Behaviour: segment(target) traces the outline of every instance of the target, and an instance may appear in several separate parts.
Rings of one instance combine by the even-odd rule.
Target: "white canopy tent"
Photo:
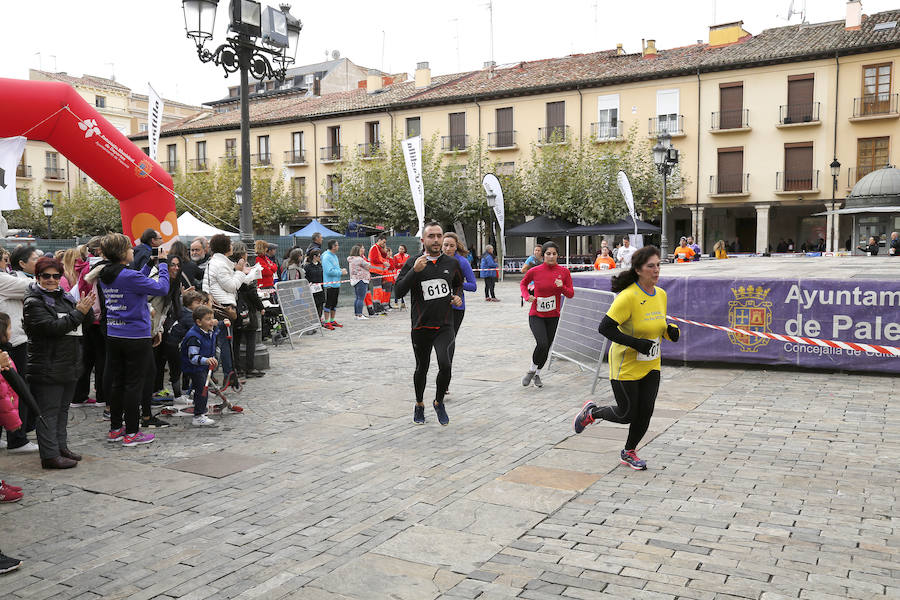
[[[237,233],[219,229],[200,220],[189,212],[183,212],[177,219],[178,231],[179,235],[183,240],[200,236],[209,238],[213,235],[220,234],[224,234],[231,237],[240,235]]]

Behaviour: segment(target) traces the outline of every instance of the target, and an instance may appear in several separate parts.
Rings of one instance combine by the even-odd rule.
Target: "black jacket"
[[[238,329],[247,329],[256,330],[259,324],[258,315],[264,308],[255,285],[245,283],[239,287],[236,296],[237,303],[236,308],[238,315],[237,321],[234,326]]]
[[[141,271],[145,265],[149,263],[152,257],[152,248],[146,244],[142,243],[135,246],[134,251],[133,261],[129,268],[137,271]]]
[[[316,263],[308,262],[303,266],[308,283],[323,283],[323,269],[321,263]]]
[[[48,382],[57,383],[70,382],[79,379],[82,369],[81,336],[68,334],[78,329],[83,322],[93,322],[93,312],[89,310],[86,316],[75,308],[75,302],[60,289],[54,292],[47,292],[41,289],[34,282],[25,296],[23,318],[24,330],[28,337],[28,346],[29,380],[36,382]]]
[[[451,295],[461,296],[464,279],[457,259],[441,253],[435,262],[429,261],[421,272],[416,272],[413,267],[420,254],[409,257],[400,272],[394,290],[396,297],[400,298],[409,293],[411,297],[411,308],[410,313],[413,329],[428,328],[438,328],[451,325],[453,310],[451,306]],[[425,291],[429,291],[429,298],[425,297]]]

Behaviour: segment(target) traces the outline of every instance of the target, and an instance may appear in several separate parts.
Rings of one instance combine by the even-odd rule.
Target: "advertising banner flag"
[[[156,161],[157,157],[158,144],[160,136],[162,122],[163,108],[163,101],[148,82],[149,93],[148,96],[149,100],[148,105],[148,126],[149,154],[150,158]]]
[[[637,236],[637,218],[635,210],[632,190],[627,176],[624,171],[619,171],[617,175],[617,184],[623,196],[631,216],[635,223],[635,228],[634,235]]]
[[[7,138],[0,138],[0,210],[18,210],[19,206],[16,193],[16,171],[24,150],[27,139],[21,136]]]
[[[491,195],[495,196],[493,210],[499,224],[500,230],[502,256],[506,256],[505,245],[505,210],[502,187],[497,177],[492,173],[488,173],[483,178],[482,185],[487,195]]]
[[[421,237],[423,231],[425,214],[424,191],[424,185],[422,175],[421,155],[422,151],[421,137],[418,136],[404,139],[402,143],[403,151],[411,192],[418,221],[418,231],[415,237]]]

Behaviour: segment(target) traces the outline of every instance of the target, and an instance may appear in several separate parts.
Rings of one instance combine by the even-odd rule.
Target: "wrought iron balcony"
[[[251,167],[272,167],[272,157],[271,153],[263,153],[261,154],[251,154]]]
[[[328,192],[326,193],[322,193],[319,195],[321,208],[325,211],[335,211],[333,204],[336,197],[334,192]]]
[[[32,169],[31,165],[17,164],[16,171],[16,177],[21,178],[32,178]]]
[[[512,149],[517,147],[517,131],[499,131],[497,132],[488,132],[488,149],[491,150]]]
[[[167,172],[171,174],[175,174],[179,167],[179,160],[175,160],[171,161],[164,161],[159,163]]]
[[[738,109],[736,110],[728,110],[712,112],[711,119],[711,130],[716,131],[720,131],[749,128],[749,109]]]
[[[443,152],[466,151],[469,146],[469,135],[455,134],[457,135],[442,136],[441,140],[442,142],[441,148]]]
[[[709,195],[744,195],[749,194],[749,173],[736,173],[734,174],[724,174],[714,175],[710,177]]]
[[[371,143],[366,143],[358,144],[358,153],[361,158],[368,159],[375,158],[381,154],[380,150],[381,150],[379,142],[373,142]]]
[[[304,149],[298,150],[291,150],[285,151],[284,156],[284,163],[287,165],[303,165],[307,164],[306,153]]]
[[[684,119],[683,115],[660,115],[649,119],[649,137],[656,137],[661,133],[666,132],[673,136],[681,136],[685,135],[684,126]]]
[[[852,188],[861,178],[887,165],[875,166],[865,166],[849,167],[848,170],[847,187]]]
[[[320,148],[320,162],[324,163],[341,162],[346,154],[346,147],[342,146],[328,146]]]
[[[591,124],[591,137],[595,142],[612,141],[620,140],[624,138],[624,123],[621,119],[617,121],[612,121],[596,122]]]
[[[64,168],[45,167],[45,179],[50,180],[66,180],[66,173]]]
[[[795,170],[797,171],[778,172],[776,175],[776,192],[813,192],[819,190],[819,170]]]
[[[571,142],[571,131],[569,126],[552,126],[550,127],[543,127],[538,129],[538,143],[542,145],[553,144],[563,144]]]
[[[898,94],[872,94],[855,98],[853,108],[853,118],[880,117],[893,117],[900,116],[900,110],[898,110]]]
[[[196,159],[189,159],[188,164],[188,170],[191,172],[199,172],[208,171],[209,167],[208,162],[206,158],[200,158]]]
[[[781,105],[779,108],[779,125],[819,124],[820,118],[820,102],[813,102],[811,103]]]
[[[224,156],[220,157],[220,163],[224,166],[234,169],[238,168],[240,165],[240,157],[235,154],[227,154]]]
[[[306,212],[308,210],[307,205],[307,191],[305,185],[298,190],[293,190],[291,194],[292,198],[299,203],[299,208],[298,210]]]

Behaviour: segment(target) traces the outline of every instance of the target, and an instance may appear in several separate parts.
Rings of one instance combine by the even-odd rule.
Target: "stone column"
[[[762,253],[767,252],[768,248],[769,230],[769,219],[770,205],[756,205],[757,217],[756,253]]]
[[[704,248],[704,218],[705,206],[694,206],[690,207],[692,218],[692,229],[695,242],[701,248],[701,252],[708,250]]]

